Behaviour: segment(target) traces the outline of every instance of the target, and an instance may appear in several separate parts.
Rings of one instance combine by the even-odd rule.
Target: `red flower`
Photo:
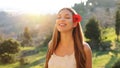
[[[74,23],[78,23],[81,22],[82,18],[79,14],[75,14],[74,16],[73,14],[73,21]]]

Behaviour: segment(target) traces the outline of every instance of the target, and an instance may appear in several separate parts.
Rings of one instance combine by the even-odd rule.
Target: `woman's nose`
[[[65,21],[65,18],[61,18],[60,21]]]

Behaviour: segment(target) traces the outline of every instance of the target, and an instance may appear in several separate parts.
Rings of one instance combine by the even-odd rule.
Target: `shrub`
[[[120,59],[111,67],[114,68],[120,68]]]
[[[0,59],[2,63],[10,63],[14,61],[16,59],[14,57],[16,53],[18,53],[20,49],[19,48],[20,45],[18,41],[17,43],[17,41],[12,39],[7,39],[9,40],[4,40],[0,45]]]
[[[14,58],[14,56],[7,53],[3,54],[1,56],[1,62],[4,64],[11,63],[15,61]]]
[[[0,48],[0,54],[9,53],[10,54],[14,54],[19,52],[19,47],[20,45],[16,40],[10,39],[6,40],[5,40],[1,43]]]
[[[100,49],[98,50],[107,51],[111,50],[110,46],[111,47],[112,46],[111,41],[104,41],[106,42],[101,42],[100,45]]]
[[[26,59],[22,57],[21,57],[19,61],[20,63],[20,65],[24,65],[29,64],[27,59]]]

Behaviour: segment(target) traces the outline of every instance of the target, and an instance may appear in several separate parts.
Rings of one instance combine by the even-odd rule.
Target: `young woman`
[[[45,68],[92,68],[92,53],[90,48],[88,44],[84,42],[83,38],[83,34],[80,24],[81,17],[75,12],[76,11],[70,8],[64,8],[62,9],[58,12],[55,26],[52,38],[48,45],[48,50],[46,58]]]

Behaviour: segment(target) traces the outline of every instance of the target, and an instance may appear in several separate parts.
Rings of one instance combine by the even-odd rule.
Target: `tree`
[[[120,66],[120,59],[118,59],[114,64],[112,67],[113,68],[119,68]]]
[[[1,35],[0,36],[0,44],[3,40],[3,39]]]
[[[92,45],[97,45],[98,47],[99,42],[100,44],[101,38],[101,31],[97,20],[94,19],[96,18],[91,18],[86,25],[85,37],[91,40],[92,43],[93,41]]]
[[[19,50],[20,43],[15,40],[11,39],[7,39],[9,40],[5,40],[1,43],[0,48],[0,58],[2,59],[0,59],[2,63],[7,63],[14,62],[12,61],[16,58],[12,57],[17,53],[18,53],[20,49]]]
[[[25,27],[23,34],[23,39],[21,44],[23,45],[21,46],[28,46],[29,45],[30,47],[32,40],[31,33],[28,27]]]
[[[116,13],[116,18],[115,22],[116,20],[115,27],[115,32],[117,36],[117,40],[119,40],[120,30],[120,10],[117,10]]]

